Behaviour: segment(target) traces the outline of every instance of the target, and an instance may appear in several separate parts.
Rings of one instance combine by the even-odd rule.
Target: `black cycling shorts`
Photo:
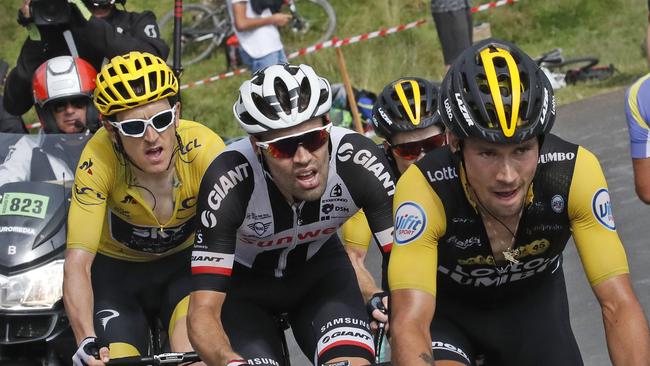
[[[277,319],[282,314],[286,314],[296,340],[304,354],[317,365],[338,357],[360,357],[372,362],[374,358],[374,348],[369,329],[369,321],[353,267],[337,235],[333,235],[312,258],[300,268],[281,278],[276,278],[260,274],[235,262],[230,286],[223,306],[221,319],[226,333],[234,350],[254,365],[283,365],[283,355],[281,337],[283,333],[278,327]]]
[[[192,246],[183,251],[155,261],[147,262],[133,262],[116,259],[100,254],[96,255],[91,269],[94,298],[94,327],[100,343],[111,345],[111,358],[133,356],[135,351],[141,355],[148,354],[150,343],[150,330],[160,321],[165,332],[170,328],[170,320],[177,305],[191,293],[190,257]]]
[[[434,21],[441,45],[443,53],[444,61],[446,65],[451,65],[462,52],[462,51],[471,46],[472,42],[473,29],[470,8],[453,11],[438,13],[433,13]]]
[[[543,282],[523,293],[508,297],[486,306],[487,299],[461,300],[453,299],[440,294],[436,297],[436,311],[431,326],[432,348],[435,360],[451,360],[474,366],[474,360],[480,355],[485,358],[486,365],[512,366],[516,365],[537,366],[569,366],[584,365],[570,325],[568,302],[563,272],[561,268]]]

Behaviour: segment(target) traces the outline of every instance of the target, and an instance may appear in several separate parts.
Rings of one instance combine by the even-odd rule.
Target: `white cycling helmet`
[[[252,79],[244,82],[241,86],[238,100],[233,104],[233,113],[244,130],[250,134],[255,134],[273,130],[283,129],[298,125],[312,118],[323,115],[329,111],[331,106],[331,90],[329,82],[324,78],[318,76],[310,66],[304,64],[298,65],[283,64],[270,66],[255,73]]]

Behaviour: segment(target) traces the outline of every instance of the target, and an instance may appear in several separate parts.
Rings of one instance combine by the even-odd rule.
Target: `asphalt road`
[[[596,154],[600,160],[607,178],[618,232],[625,246],[635,290],[645,310],[646,317],[650,316],[650,239],[644,231],[649,221],[650,209],[638,200],[634,190],[633,175],[629,153],[629,143],[624,111],[625,90],[619,90],[558,108],[558,115],[553,132],[566,140],[582,145]],[[564,267],[571,312],[571,322],[586,366],[600,366],[611,365],[608,355],[599,305],[588,283],[572,240],[566,247]],[[302,354],[288,332],[292,361],[292,365],[306,365],[310,362]],[[379,255],[376,248],[371,248],[367,262],[373,273],[378,274]]]

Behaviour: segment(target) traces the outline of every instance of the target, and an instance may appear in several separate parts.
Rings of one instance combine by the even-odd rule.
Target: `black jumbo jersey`
[[[488,301],[510,296],[561,271],[562,253],[570,236],[574,234],[583,264],[592,285],[615,274],[628,273],[624,250],[616,233],[606,183],[596,157],[585,149],[548,134],[541,150],[536,173],[516,234],[513,249],[518,251],[517,264],[509,261],[495,263],[487,233],[480,215],[469,200],[464,190],[465,178],[460,171],[460,160],[448,147],[432,152],[416,163],[416,170],[406,172],[398,184],[395,202],[395,243],[389,265],[389,284],[392,290],[400,288],[419,288],[434,294],[439,293],[441,299],[448,295],[465,298],[480,298]],[[437,262],[437,272],[431,269],[431,261]]]

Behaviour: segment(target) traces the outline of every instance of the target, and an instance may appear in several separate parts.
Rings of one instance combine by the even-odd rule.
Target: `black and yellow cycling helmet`
[[[373,107],[372,116],[372,121],[377,135],[384,138],[389,139],[396,133],[425,128],[441,122],[437,106],[438,92],[438,86],[427,80],[415,77],[407,77],[398,79],[388,84],[378,97]]]
[[[130,109],[168,97],[175,96],[178,92],[178,80],[167,64],[160,57],[144,52],[131,52],[125,55],[112,58],[110,62],[103,66],[96,79],[96,88],[94,92],[94,103],[102,115],[110,116],[120,111]]]
[[[439,99],[440,112],[444,125],[460,138],[477,137],[488,141],[500,143],[519,143],[533,137],[547,134],[551,129],[555,119],[555,100],[551,85],[545,74],[529,56],[513,44],[495,39],[487,39],[476,44],[464,51],[453,64],[442,82]]]

